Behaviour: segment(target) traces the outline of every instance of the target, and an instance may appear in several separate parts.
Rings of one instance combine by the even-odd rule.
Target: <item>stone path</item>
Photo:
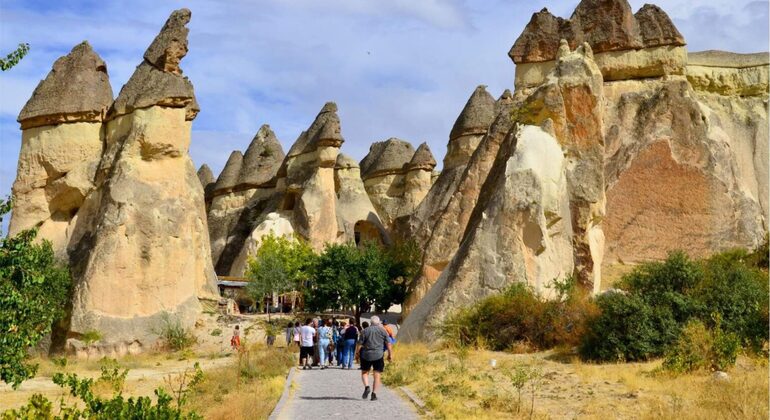
[[[383,386],[377,393],[378,401],[362,400],[363,387],[358,370],[344,370],[335,367],[323,370],[315,369],[305,371],[296,368],[290,375],[291,384],[286,387],[279,403],[270,419],[325,419],[329,418],[340,419],[418,419],[419,417],[410,403],[402,398],[394,391]],[[374,377],[370,375],[370,384]]]

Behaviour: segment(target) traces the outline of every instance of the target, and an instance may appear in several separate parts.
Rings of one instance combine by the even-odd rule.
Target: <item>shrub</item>
[[[193,333],[187,328],[183,326],[179,320],[167,313],[163,313],[161,316],[161,325],[158,331],[156,332],[164,343],[166,347],[174,351],[183,350],[190,347],[195,344],[197,340]]]
[[[586,327],[586,322],[595,312],[595,307],[579,289],[567,287],[563,289],[566,294],[559,300],[545,300],[536,295],[528,286],[517,283],[508,288],[504,293],[488,297],[469,307],[461,309],[450,315],[442,325],[440,334],[448,344],[461,346],[472,345],[478,347],[487,347],[493,350],[509,350],[517,348],[547,349],[556,346],[576,346]]]
[[[737,335],[722,331],[718,324],[717,316],[717,327],[713,330],[708,329],[706,325],[700,320],[689,321],[685,326],[677,342],[667,350],[665,359],[663,363],[663,369],[677,373],[691,372],[702,369],[719,370],[725,370],[734,365],[740,345]]]
[[[623,293],[614,292],[601,295],[596,299],[597,306],[601,309],[601,313],[591,321],[587,332],[582,338],[580,352],[583,357],[590,360],[615,361],[629,361],[644,360],[661,354],[666,345],[674,341],[679,333],[679,328],[671,313],[661,308],[656,308],[637,295],[627,295]]]
[[[17,387],[25,380],[34,376],[37,369],[36,365],[28,363],[29,349],[35,346],[45,337],[51,334],[53,327],[65,314],[65,305],[69,301],[71,282],[68,269],[56,261],[51,243],[47,241],[36,243],[36,229],[23,231],[12,237],[3,238],[0,230],[0,380]],[[9,201],[0,200],[0,224],[3,217],[12,207]]]
[[[713,366],[728,366],[734,363],[734,356],[737,352],[736,342],[745,344],[757,351],[768,341],[768,273],[757,267],[756,258],[744,250],[730,250],[696,262],[680,252],[671,253],[665,261],[642,264],[619,283],[624,293],[612,293],[599,296],[596,301],[601,313],[590,322],[590,326],[581,343],[581,354],[588,359],[604,361],[633,360],[644,360],[669,353],[672,359],[671,363],[684,369],[694,363],[695,334],[703,332],[687,323],[698,320],[707,328],[714,342],[709,357]],[[690,325],[687,335],[679,337],[684,325]]]

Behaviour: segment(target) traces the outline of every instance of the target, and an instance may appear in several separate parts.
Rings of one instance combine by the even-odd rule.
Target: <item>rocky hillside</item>
[[[38,226],[41,238],[51,240],[58,255],[69,261],[76,288],[68,336],[71,341],[92,330],[102,331],[104,351],[139,351],[155,340],[150,328],[165,311],[175,314],[188,325],[195,321],[202,299],[216,299],[215,275],[241,276],[266,233],[301,237],[318,250],[328,243],[375,241],[385,245],[413,238],[424,251],[418,276],[410,280],[402,336],[405,340],[434,339],[437,325],[452,310],[522,281],[547,298],[556,279],[573,275],[586,290],[599,292],[604,267],[661,258],[677,247],[698,256],[736,246],[755,247],[768,230],[768,54],[737,54],[717,51],[687,52],[685,40],[662,9],[648,4],[634,13],[626,0],[582,0],[568,20],[544,10],[535,13],[508,53],[515,65],[514,86],[495,99],[482,84],[473,91],[450,132],[440,172],[429,147],[394,138],[372,144],[369,153],[359,164],[341,152],[344,138],[336,103],[328,102],[286,152],[268,124],[261,127],[245,151],[233,151],[218,178],[204,163],[196,173],[188,154],[192,122],[199,110],[191,84],[179,65],[187,52],[189,10],[175,10],[146,52],[135,72],[114,101],[105,63],[87,43],[75,46],[71,53],[57,60],[19,115],[22,133],[10,234]]]

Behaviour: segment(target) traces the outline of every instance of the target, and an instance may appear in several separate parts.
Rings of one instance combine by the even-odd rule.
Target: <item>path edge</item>
[[[294,376],[296,372],[296,369],[293,365],[290,369],[285,382],[283,392],[278,402],[268,418],[270,420],[277,420],[279,415],[285,406],[289,398],[290,391],[291,385],[293,382]]]

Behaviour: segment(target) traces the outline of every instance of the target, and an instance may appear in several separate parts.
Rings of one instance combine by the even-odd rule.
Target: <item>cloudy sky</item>
[[[21,136],[15,118],[37,84],[48,73],[54,60],[83,40],[88,40],[106,62],[115,96],[141,60],[144,51],[174,8],[191,8],[190,52],[181,65],[192,81],[202,110],[194,123],[191,154],[195,164],[208,163],[217,175],[232,149],[244,150],[261,124],[269,123],[287,149],[327,100],[337,101],[342,123],[343,151],[360,161],[372,142],[398,136],[417,144],[426,140],[441,162],[451,125],[475,86],[484,83],[495,97],[513,85],[514,67],[506,53],[534,12],[546,7],[558,16],[568,17],[579,0],[526,1],[506,0],[473,1],[467,0],[263,0],[191,1],[141,0],[122,1],[0,0],[0,50],[4,56],[20,42],[31,43],[31,53],[16,67],[0,76],[0,195],[8,195],[14,178]],[[667,11],[687,41],[689,50],[720,49],[741,52],[767,51],[768,47],[768,1],[723,0],[661,0],[656,3]],[[631,0],[634,11],[642,6],[643,0]]]

